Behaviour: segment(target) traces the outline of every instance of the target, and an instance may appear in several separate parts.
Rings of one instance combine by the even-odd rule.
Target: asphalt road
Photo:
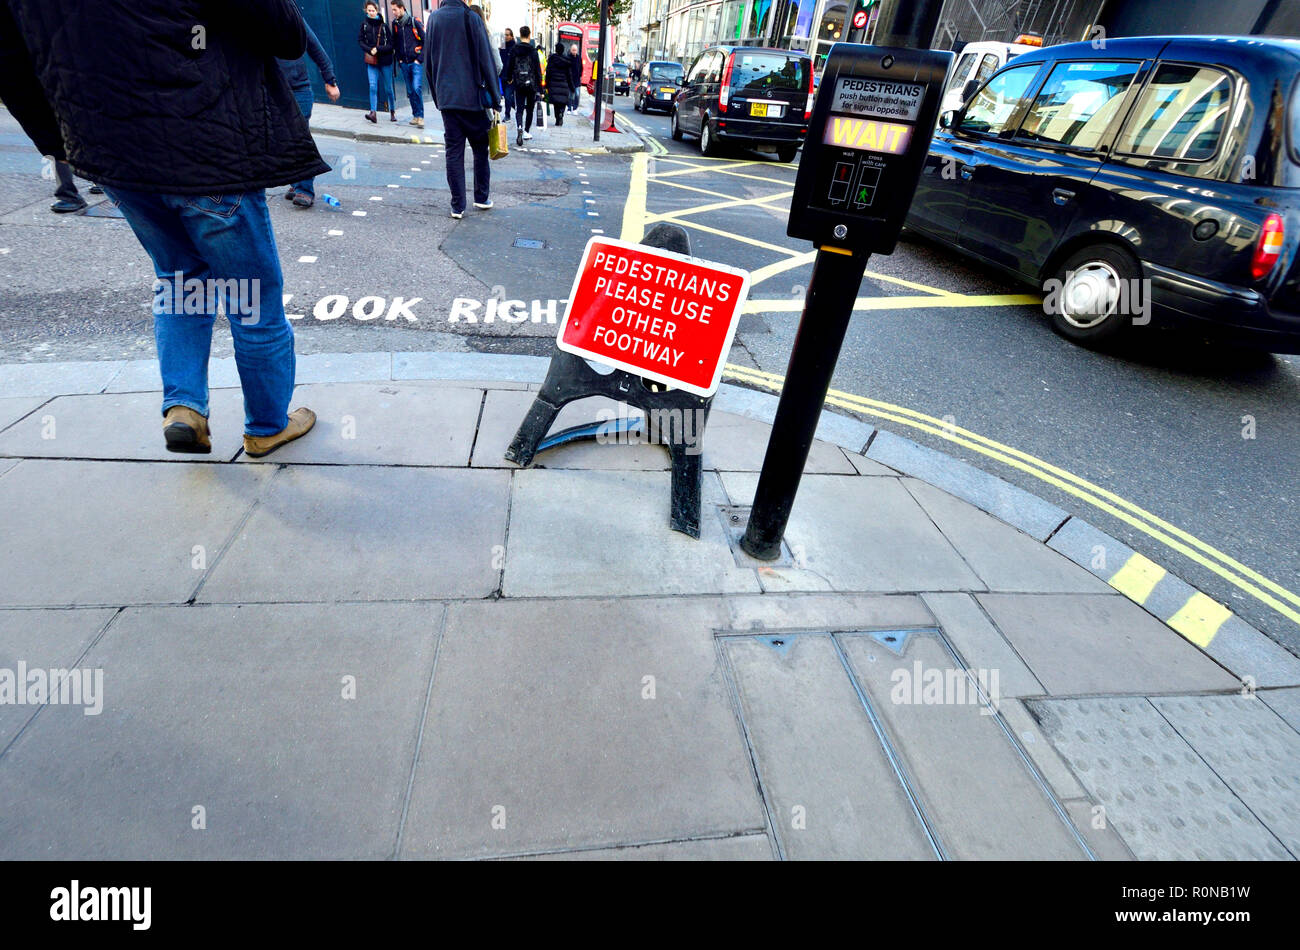
[[[1154,331],[1123,352],[1099,353],[1081,349],[1054,335],[1040,305],[1007,303],[1027,290],[969,264],[947,248],[905,239],[892,256],[872,258],[833,384],[836,389],[946,421],[1069,471],[1143,508],[1290,592],[1300,592],[1300,546],[1297,542],[1300,367],[1295,358],[1236,352]],[[544,132],[492,168],[495,209],[450,221],[440,147],[317,140],[336,170],[350,157],[354,178],[335,170],[317,188],[341,198],[343,209],[300,211],[274,199],[272,212],[301,352],[446,349],[541,354],[548,351],[581,248],[595,230],[619,237],[625,209],[639,202],[632,158],[548,153]],[[148,262],[122,222],[91,218],[57,219],[45,210],[53,184],[40,179],[40,160],[6,114],[0,111],[0,361],[151,357]],[[784,374],[811,265],[810,247],[785,236],[785,216],[796,167],[756,153],[736,151],[729,161],[703,161],[693,140],[671,142],[666,117],[632,115],[632,121],[655,135],[657,156],[647,161],[643,223],[665,218],[687,226],[696,256],[750,269],[752,311],[743,316],[730,362],[771,374]],[[1222,561],[1207,554],[1189,558],[1135,527],[1027,473],[901,421],[880,419],[878,405],[862,418],[971,462],[1062,506],[1166,566],[1300,654],[1300,625],[1205,565]],[[218,332],[216,351],[229,353],[228,334]],[[1299,615],[1300,602],[1274,595]]]

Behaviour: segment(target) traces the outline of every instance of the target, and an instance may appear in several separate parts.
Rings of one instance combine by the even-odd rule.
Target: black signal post
[[[813,241],[818,251],[746,531],[740,543],[743,550],[761,560],[776,560],[870,253],[892,253],[914,192],[930,142],[951,53],[839,43],[830,50],[814,107],[792,198],[787,234]]]

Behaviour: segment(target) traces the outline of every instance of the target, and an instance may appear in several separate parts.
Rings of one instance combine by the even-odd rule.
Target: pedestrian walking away
[[[398,69],[403,78],[412,111],[412,117],[409,124],[420,128],[424,128],[423,75],[423,65],[424,27],[418,19],[408,13],[403,0],[392,0],[390,7],[392,15],[391,31],[393,39],[394,53]]]
[[[542,87],[543,79],[537,49],[532,45],[530,28],[526,25],[520,28],[518,40],[512,50],[506,73],[514,88],[515,110],[517,133],[516,144],[521,146],[525,139],[530,139],[537,97]]]
[[[41,0],[9,0],[16,19],[23,24],[36,75],[60,123],[68,161],[77,173],[101,184],[152,259],[157,277],[152,310],[162,380],[164,440],[169,451],[210,453],[208,366],[214,320],[219,307],[228,316],[245,406],[244,449],[251,456],[263,456],[311,430],[316,416],[307,408],[288,411],[295,380],[294,334],[283,309],[283,280],[265,195],[266,188],[298,182],[328,171],[275,58],[296,60],[307,51],[307,30],[293,0],[264,0],[256,5],[257,29],[248,29],[252,3],[200,6],[168,0],[140,0],[128,5],[105,5],[95,0],[66,0],[56,6]],[[86,98],[83,79],[88,75],[111,77],[119,96]],[[153,103],[147,136],[140,128],[139,102]],[[188,41],[197,18],[206,44],[196,51]]]
[[[572,96],[570,104],[570,110],[576,112],[578,108],[582,83],[583,62],[577,44],[572,44],[569,49],[569,55],[570,59]]]
[[[498,50],[500,58],[499,84],[501,89],[503,101],[505,102],[503,121],[509,123],[514,105],[513,85],[508,82],[506,71],[511,51],[515,44],[513,29],[506,27],[503,33],[503,46]]]
[[[312,114],[314,98],[305,56],[295,60],[279,60],[279,66],[297,102],[303,117],[309,120]],[[333,103],[341,97],[331,60],[311,27],[304,22],[307,40],[307,55],[315,64],[322,77],[327,94]],[[292,201],[296,207],[309,208],[313,206],[315,198],[314,179],[309,177],[292,185],[284,195],[285,199]]]
[[[491,209],[488,133],[493,116],[501,111],[496,60],[483,18],[475,15],[462,0],[443,0],[427,22],[424,65],[433,102],[440,112],[444,128],[444,149],[452,218],[461,219],[466,209],[465,146],[468,141],[473,154],[475,207],[481,210]]]
[[[364,5],[365,16],[359,29],[358,44],[363,51],[368,77],[370,110],[364,118],[377,124],[377,109],[380,101],[386,102],[392,123],[396,121],[392,66],[394,58],[392,33],[380,15],[378,4],[372,0]]]
[[[572,68],[563,42],[558,42],[554,52],[548,59],[545,76],[546,80],[547,98],[552,107],[557,128],[562,126],[564,115],[570,102],[571,94]]]

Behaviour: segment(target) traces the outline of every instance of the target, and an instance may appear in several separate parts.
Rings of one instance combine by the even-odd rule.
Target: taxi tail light
[[[810,121],[814,103],[815,92],[814,73],[810,62],[808,65],[808,93],[805,106],[804,121],[806,122]]]
[[[1260,233],[1251,262],[1251,275],[1253,280],[1261,280],[1271,272],[1282,254],[1285,238],[1285,225],[1282,217],[1276,213],[1270,213],[1265,221]]]
[[[726,112],[728,105],[733,64],[734,60],[734,53],[728,55],[725,67],[723,73],[719,96],[719,112]]]

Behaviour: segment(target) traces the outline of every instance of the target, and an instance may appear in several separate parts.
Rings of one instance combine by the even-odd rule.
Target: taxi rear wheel
[[[712,157],[717,155],[719,151],[719,145],[706,115],[706,119],[702,122],[700,136],[700,148],[703,155]]]
[[[1065,338],[1086,346],[1112,340],[1127,330],[1132,323],[1132,306],[1126,304],[1130,299],[1130,291],[1141,277],[1141,265],[1132,255],[1113,245],[1097,244],[1080,249],[1061,263],[1044,289],[1045,302],[1052,317],[1054,329]]]
[[[679,121],[678,109],[674,106],[671,115],[671,138],[676,141],[681,141],[683,136]]]

